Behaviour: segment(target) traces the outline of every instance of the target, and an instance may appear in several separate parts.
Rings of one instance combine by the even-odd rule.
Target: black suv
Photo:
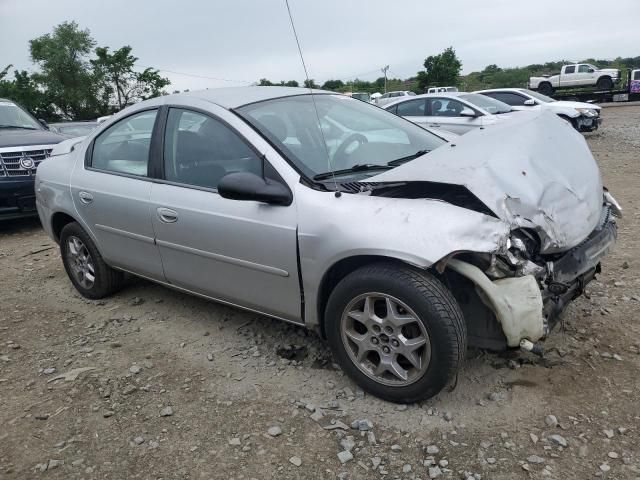
[[[0,98],[0,220],[36,215],[34,183],[36,170],[39,164],[48,157],[54,145],[70,137],[68,137],[48,131],[44,126],[24,109],[12,101]]]

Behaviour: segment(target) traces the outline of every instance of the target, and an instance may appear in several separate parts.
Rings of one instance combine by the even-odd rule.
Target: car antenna
[[[327,157],[328,165],[332,173],[332,177],[334,185],[336,198],[340,198],[341,193],[338,189],[338,187],[333,166],[330,157],[322,128],[318,110],[315,100],[312,86],[309,77],[295,26],[288,0],[285,0],[285,2],[296,43],[301,60],[310,94],[313,104],[324,148]]]

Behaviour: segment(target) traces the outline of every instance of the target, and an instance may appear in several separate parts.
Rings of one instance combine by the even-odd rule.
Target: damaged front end
[[[617,228],[615,217],[621,216],[621,210],[613,198],[606,192],[599,223],[585,240],[567,251],[549,254],[541,253],[540,242],[535,232],[520,228],[512,231],[505,250],[497,253],[461,253],[443,261],[439,268],[448,267],[458,276],[471,283],[482,303],[488,308],[499,325],[499,332],[491,322],[491,318],[482,319],[482,309],[470,302],[469,295],[456,295],[463,309],[469,316],[470,343],[480,347],[497,349],[522,346],[532,349],[531,344],[547,336],[568,304],[584,292],[585,287],[600,271],[600,261],[616,244]],[[454,276],[452,282],[462,282]]]

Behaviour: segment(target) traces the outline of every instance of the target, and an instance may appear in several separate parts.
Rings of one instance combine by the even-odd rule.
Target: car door
[[[578,85],[577,65],[569,65],[565,66],[560,77],[559,83],[561,87],[566,86],[573,86]]]
[[[299,321],[301,308],[297,261],[296,214],[294,205],[278,206],[252,201],[241,201],[222,198],[215,190],[221,178],[231,172],[250,172],[272,178],[279,176],[266,160],[250,146],[240,134],[220,117],[207,112],[172,106],[167,112],[162,155],[164,181],[153,185],[151,195],[151,209],[157,244],[161,255],[167,281],[176,286],[226,302],[289,320]],[[229,113],[219,107],[218,114],[232,120]]]
[[[586,64],[579,64],[577,69],[576,78],[576,85],[590,85],[595,83],[593,80],[593,70],[590,65]]]
[[[393,107],[393,113],[394,113],[424,127],[428,127],[428,119],[426,109],[426,99],[424,98],[408,100],[399,103]]]
[[[120,120],[102,132],[90,143],[86,152],[84,165],[78,166],[72,171],[70,184],[73,200],[81,221],[94,237],[103,258],[111,265],[157,280],[164,280],[162,265],[158,249],[154,242],[154,233],[149,210],[150,195],[152,182],[149,176],[149,163],[152,140],[158,109],[153,108],[136,112]]]
[[[481,117],[464,117],[459,114],[463,109],[470,107],[455,99],[447,97],[433,97],[427,99],[426,109],[428,113],[427,124],[429,128],[439,129],[440,128],[457,134],[462,135],[482,125],[482,121]]]

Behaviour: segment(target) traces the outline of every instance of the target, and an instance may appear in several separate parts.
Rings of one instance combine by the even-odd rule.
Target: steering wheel
[[[347,162],[350,154],[347,152],[347,148],[351,146],[355,142],[359,143],[357,148],[364,144],[368,143],[368,139],[363,135],[359,133],[355,133],[350,135],[340,144],[335,153],[333,158],[334,160],[334,167],[337,169],[341,169],[348,168]]]

